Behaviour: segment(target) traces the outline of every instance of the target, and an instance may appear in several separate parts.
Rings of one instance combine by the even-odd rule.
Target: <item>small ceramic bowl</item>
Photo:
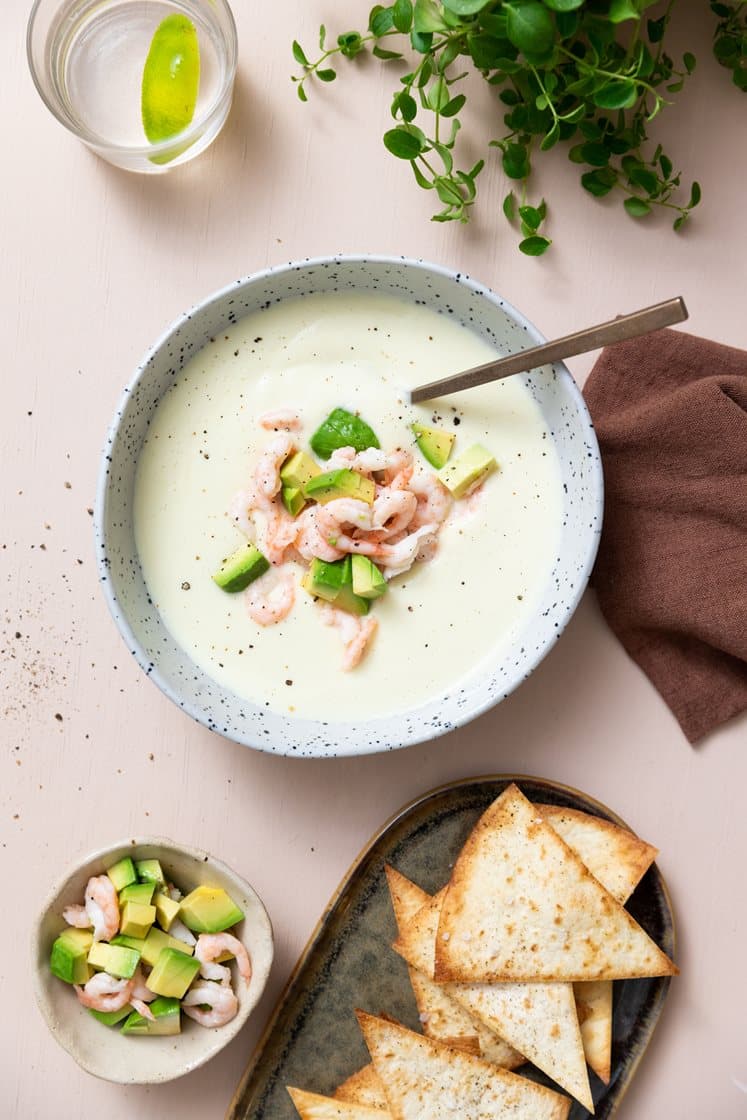
[[[546,341],[534,326],[503,298],[461,273],[421,261],[377,256],[339,257],[287,264],[238,281],[213,294],[176,321],[151,348],[124,393],[106,441],[99,480],[95,516],[96,547],[100,581],[112,615],[128,647],[145,672],[174,703],[210,729],[236,741],[264,751],[298,757],[356,755],[394,749],[433,739],[467,722],[508,696],[533,670],[559,638],[584,592],[595,557],[602,526],[603,482],[599,448],[585,403],[567,368],[561,362],[521,375],[551,434],[559,464],[562,498],[560,543],[544,588],[525,620],[493,659],[487,658],[448,690],[408,709],[385,712],[375,718],[354,720],[300,718],[241,698],[197,666],[170,633],[149,594],[139,562],[134,531],[134,489],[139,456],[157,405],[195,353],[246,315],[263,312],[280,302],[326,292],[379,292],[410,303],[427,305],[467,327],[506,355]]]
[[[270,921],[262,902],[249,884],[209,853],[177,845],[163,838],[126,840],[85,856],[53,889],[40,914],[33,933],[32,960],[35,994],[41,1011],[56,1041],[88,1072],[103,1079],[124,1084],[146,1084],[166,1082],[196,1069],[218,1053],[240,1030],[263,995],[273,959],[273,937]],[[246,915],[235,931],[248,950],[252,965],[251,982],[247,985],[232,967],[234,988],[240,1006],[236,1017],[221,1028],[205,1028],[183,1015],[181,1035],[162,1037],[132,1037],[99,1022],[79,1003],[71,986],[52,975],[48,966],[53,941],[66,926],[61,913],[66,906],[83,900],[86,882],[127,855],[135,859],[159,858],[165,871],[185,894],[201,884],[223,887]]]

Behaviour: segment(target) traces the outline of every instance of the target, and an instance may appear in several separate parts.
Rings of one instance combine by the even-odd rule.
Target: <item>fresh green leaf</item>
[[[507,18],[507,35],[512,44],[521,52],[537,57],[545,55],[551,50],[554,40],[554,23],[549,11],[544,5],[536,0],[528,0],[520,3],[516,0],[510,3],[504,2]]]
[[[692,184],[690,198],[686,208],[691,209],[698,205],[701,200],[702,194],[700,185],[696,180]]]
[[[697,60],[695,56],[690,52],[685,52],[683,56],[683,63],[688,74],[692,74],[696,68]]]
[[[410,0],[395,0],[392,9],[392,16],[394,27],[401,33],[408,33],[412,27],[413,19],[413,6]]]
[[[330,68],[325,69],[316,69],[315,74],[318,79],[324,82],[331,82],[335,80],[337,75],[335,70]]]
[[[483,10],[492,0],[442,0],[443,6],[457,15],[462,16],[469,16],[474,15]]]
[[[325,47],[326,35],[326,27],[322,24],[319,31],[319,49],[323,51]]]
[[[416,0],[414,11],[414,18],[413,27],[415,32],[420,34],[443,31],[447,29],[438,4],[433,0]]]
[[[637,20],[641,17],[636,4],[631,0],[611,0],[609,10],[608,19],[613,23],[619,23],[633,19]]]
[[[544,219],[544,215],[539,208],[533,207],[529,205],[519,206],[519,214],[522,221],[528,232],[535,233]]]
[[[392,154],[401,159],[412,160],[420,155],[424,146],[419,136],[401,126],[386,132],[383,138],[385,146]]]
[[[372,54],[373,56],[382,60],[387,60],[400,59],[404,56],[399,52],[388,50],[377,45],[372,48]]]
[[[308,60],[302,48],[296,39],[292,44],[292,51],[294,59],[302,66],[307,67],[310,65]]]
[[[369,28],[372,34],[377,37],[384,35],[392,29],[394,25],[393,9],[380,6],[376,6],[371,12],[369,20]]]
[[[526,238],[519,243],[519,250],[526,255],[531,256],[540,256],[546,252],[552,242],[544,236],[538,235],[533,235]]]
[[[594,103],[598,108],[613,109],[621,109],[628,108],[635,104],[638,97],[637,87],[633,81],[622,79],[608,82],[595,92],[593,97]]]
[[[651,206],[644,200],[636,196],[632,196],[625,199],[624,206],[629,215],[635,218],[643,217],[651,213]]]
[[[463,94],[458,94],[447,102],[441,109],[441,115],[448,118],[456,115],[463,107],[466,102],[466,96]]]
[[[510,191],[505,197],[502,205],[503,213],[509,222],[513,222],[515,218],[516,207],[515,204],[515,197],[513,191]]]

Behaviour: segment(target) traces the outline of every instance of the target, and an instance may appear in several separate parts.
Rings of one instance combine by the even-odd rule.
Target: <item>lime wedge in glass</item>
[[[200,53],[195,25],[183,14],[171,14],[158,25],[151,42],[142,77],[141,110],[144,131],[149,142],[156,143],[175,137],[189,126],[194,116],[200,82]]]

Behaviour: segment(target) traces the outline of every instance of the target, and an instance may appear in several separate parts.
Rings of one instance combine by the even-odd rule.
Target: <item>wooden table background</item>
[[[605,801],[658,846],[678,917],[681,976],[673,985],[662,1023],[619,1115],[640,1120],[747,1116],[744,863],[746,835],[747,722],[738,719],[696,748],[688,746],[669,711],[606,628],[592,594],[587,594],[562,640],[526,684],[501,706],[449,737],[398,754],[335,762],[298,762],[263,756],[216,737],[185,718],[142,675],[116,633],[96,584],[90,512],[103,434],[124,383],[146,347],[176,315],[216,287],[275,262],[351,250],[402,253],[457,267],[495,287],[551,336],[681,293],[689,305],[693,332],[745,346],[747,101],[709,55],[713,19],[704,0],[684,0],[677,6],[672,46],[698,53],[697,75],[654,129],[678,163],[703,183],[704,201],[690,228],[678,238],[659,217],[637,225],[614,203],[585,197],[562,151],[542,160],[538,184],[550,200],[555,246],[541,262],[521,257],[498,210],[506,187],[495,154],[482,177],[475,222],[467,228],[429,223],[431,198],[415,188],[408,168],[382,151],[394,75],[367,61],[301,106],[290,83],[292,37],[313,45],[319,25],[364,24],[367,4],[311,0],[235,4],[241,49],[234,111],[222,136],[201,159],[165,177],[132,176],[105,165],[69,136],[42,107],[28,75],[22,41],[29,3],[12,0],[4,6],[0,41],[5,153],[0,181],[2,347],[0,578],[2,590],[0,808],[1,941],[0,1116],[22,1120],[221,1118],[263,1023],[330,893],[368,836],[400,805],[438,783],[475,774],[517,770],[570,783]],[[149,832],[211,849],[252,881],[268,906],[277,934],[277,955],[269,989],[251,1025],[208,1067],[164,1088],[121,1088],[85,1075],[53,1041],[34,1004],[29,981],[28,931],[45,891],[77,854],[115,839]],[[480,89],[465,140],[477,152],[477,116],[496,112]],[[581,381],[591,358],[570,363]]]

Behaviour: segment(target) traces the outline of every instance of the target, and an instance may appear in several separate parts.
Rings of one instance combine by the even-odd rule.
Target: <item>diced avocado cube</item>
[[[157,885],[155,882],[133,883],[122,890],[119,895],[120,906],[129,901],[136,902],[146,905],[150,905]]]
[[[355,594],[353,586],[352,563],[353,557],[348,555],[340,562],[342,566],[343,576],[340,589],[334,601],[334,606],[359,616],[367,614],[370,608],[369,600]]]
[[[143,962],[151,967],[155,965],[162,949],[168,947],[177,949],[190,956],[193,952],[193,947],[153,926],[144,939],[118,935],[109,944],[123,944],[140,952]]]
[[[127,901],[121,911],[120,931],[122,935],[137,938],[145,938],[156,918],[156,908],[152,905],[146,905],[137,902]]]
[[[440,472],[439,478],[456,499],[460,498],[477,485],[490,473],[497,469],[497,463],[492,454],[479,444],[473,444]]]
[[[354,498],[372,505],[375,495],[375,485],[372,480],[357,472],[346,468],[340,468],[316,476],[307,483],[303,491],[305,496],[323,504],[338,498]]]
[[[138,878],[142,882],[154,882],[158,885],[165,886],[166,880],[162,867],[158,859],[135,860],[135,866]]]
[[[342,408],[335,408],[310,438],[310,447],[321,458],[327,461],[334,450],[342,447],[351,446],[358,452],[370,447],[380,448],[379,441],[370,426],[360,417]]]
[[[135,865],[130,857],[125,857],[106,870],[107,874],[117,891],[120,891],[138,880]]]
[[[133,1010],[122,1028],[122,1033],[136,1035],[165,1036],[179,1034],[181,1029],[180,1024],[180,1003],[178,999],[174,998],[159,997],[149,1005],[153,1020],[148,1019]]]
[[[93,943],[93,935],[91,930],[70,928],[64,930],[53,943],[50,958],[50,969],[53,975],[70,984],[85,984],[91,976],[91,969],[86,958]]]
[[[367,600],[373,600],[384,594],[387,589],[387,583],[379,568],[366,556],[353,554],[350,558],[351,562],[353,591],[355,595]]]
[[[311,456],[301,450],[293,454],[288,458],[280,469],[279,476],[283,487],[302,490],[310,479],[321,473],[321,469]]]
[[[157,961],[146,981],[146,986],[152,991],[159,995],[181,999],[199,971],[201,966],[201,962],[190,956],[172,948],[164,948],[160,953]]]
[[[180,903],[180,918],[188,928],[194,932],[216,933],[226,930],[243,919],[244,914],[223,889],[218,887],[200,886],[187,895]]]
[[[104,1025],[113,1026],[120,1022],[133,1012],[131,1004],[126,1004],[124,1007],[116,1011],[105,1012],[89,1009],[91,1015]]]
[[[270,563],[260,550],[254,544],[248,543],[243,545],[224,561],[212,577],[215,583],[223,590],[231,593],[240,592],[269,569]]]
[[[130,947],[103,942],[97,942],[91,945],[88,955],[88,963],[93,967],[121,979],[131,979],[140,961],[140,952]]]
[[[111,939],[109,944],[114,945],[122,945],[135,950],[140,953],[146,963],[149,963],[143,955],[143,950],[145,946],[145,940],[141,938],[136,938],[118,934]]]
[[[292,517],[296,517],[306,505],[306,501],[302,489],[283,486],[281,490],[281,499],[285,508]]]
[[[415,422],[412,426],[412,430],[415,435],[417,444],[424,457],[434,468],[439,469],[445,466],[450,456],[456,438],[455,434],[442,429],[431,428]]]
[[[333,602],[339,593],[343,580],[343,566],[342,561],[328,562],[315,558],[311,562],[307,575],[308,579],[304,585],[311,595]]]
[[[173,921],[177,918],[179,910],[179,902],[171,899],[168,895],[162,892],[157,892],[153,899],[153,904],[156,909],[156,919],[162,929],[168,932]]]

